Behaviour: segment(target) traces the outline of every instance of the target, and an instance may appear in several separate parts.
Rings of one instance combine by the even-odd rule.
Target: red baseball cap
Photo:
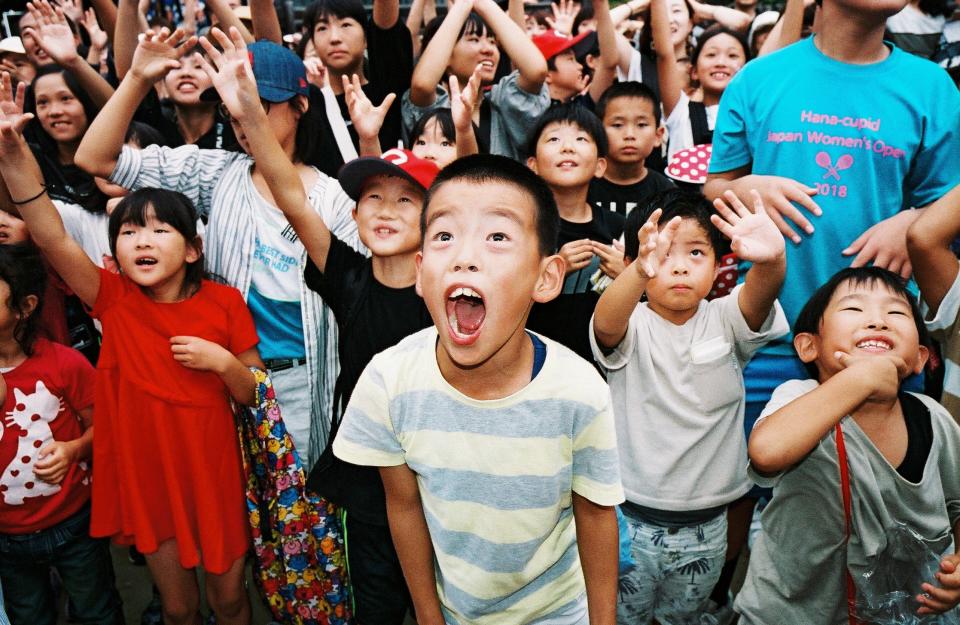
[[[585,31],[580,33],[575,36],[566,36],[561,34],[555,30],[550,30],[532,38],[533,42],[547,60],[572,47],[589,35],[591,31]]]
[[[369,178],[379,175],[390,175],[404,178],[420,187],[426,192],[439,172],[438,166],[432,161],[419,158],[407,149],[394,148],[385,152],[379,157],[361,157],[350,161],[343,165],[337,174],[341,186],[348,196],[355,201],[359,200],[363,185]]]

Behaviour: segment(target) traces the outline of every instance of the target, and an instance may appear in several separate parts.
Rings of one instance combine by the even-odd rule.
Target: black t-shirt
[[[900,393],[899,397],[907,429],[908,440],[906,455],[896,470],[902,477],[912,483],[918,483],[922,481],[923,474],[929,453],[932,447],[933,436],[931,415],[926,406],[916,397],[908,393]]]
[[[589,322],[600,295],[594,290],[593,276],[600,270],[598,257],[594,256],[590,264],[583,268],[567,274],[561,295],[549,303],[533,305],[527,326],[568,347],[587,360],[593,362],[589,341]],[[592,206],[592,218],[590,222],[578,223],[561,219],[558,249],[569,242],[582,239],[588,239],[609,245],[615,238],[614,233],[623,229],[623,216]]]
[[[164,144],[169,147],[179,147],[186,144],[176,122],[175,108],[171,102],[162,102],[152,89],[138,109],[135,120],[148,124],[156,129],[163,136]],[[220,113],[219,107],[215,107],[214,125],[193,144],[202,149],[222,149],[240,152],[242,149],[237,141],[230,122]]]
[[[642,180],[636,183],[625,185],[614,183],[604,178],[593,178],[588,194],[588,201],[591,205],[601,209],[607,209],[625,217],[635,208],[644,206],[653,195],[663,190],[676,187],[664,174],[648,169],[647,174]],[[621,233],[614,233],[618,238]]]
[[[402,137],[401,96],[410,86],[414,64],[411,35],[403,20],[398,19],[395,25],[388,29],[381,29],[372,23],[367,31],[367,54],[369,61],[366,73],[367,83],[362,88],[365,94],[375,106],[379,106],[390,92],[397,96],[386,116],[379,134],[381,149],[385,151],[397,147]],[[311,87],[309,99],[319,145],[306,161],[331,177],[335,177],[344,162],[327,117],[323,93],[317,87]],[[337,104],[355,147],[359,148],[359,140],[351,122],[344,94],[337,95]]]
[[[79,205],[91,213],[101,213],[105,211],[108,198],[96,185],[94,177],[74,164],[62,164],[59,160],[56,148],[46,149],[40,144],[30,143],[29,146],[39,165],[49,197],[65,202]]]
[[[431,325],[432,321],[425,304],[412,286],[396,289],[380,284],[373,275],[372,261],[333,236],[323,274],[309,258],[304,273],[306,285],[320,295],[336,316],[339,331],[338,348],[340,368],[335,391],[334,422],[338,422],[363,370],[376,354],[396,344],[405,337]],[[377,468],[353,465],[334,458],[328,468],[321,466],[310,475],[309,487],[332,501],[345,506],[350,513],[365,522],[387,525],[385,496]]]

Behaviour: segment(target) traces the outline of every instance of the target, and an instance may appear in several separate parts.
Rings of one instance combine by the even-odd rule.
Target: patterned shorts
[[[725,512],[699,525],[679,528],[668,528],[641,520],[625,509],[631,540],[631,553],[637,568],[620,578],[617,612],[617,625],[649,625],[654,617],[662,625],[691,625],[699,623],[700,614],[720,575],[725,559],[727,544],[727,517]]]

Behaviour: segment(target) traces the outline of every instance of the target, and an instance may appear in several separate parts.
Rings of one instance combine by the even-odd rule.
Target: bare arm
[[[253,35],[256,40],[265,39],[282,45],[282,40],[283,34],[276,9],[273,0],[250,0],[250,6],[252,22],[254,32]]]
[[[574,492],[572,497],[577,543],[586,589],[590,625],[614,625],[616,618],[618,575],[619,534],[616,512],[612,506],[603,506],[596,504]]]
[[[117,7],[112,0],[89,0],[90,4],[96,13],[99,22],[111,41],[113,41],[113,36],[116,31],[117,15],[118,11]]]
[[[436,588],[436,575],[434,567],[434,552],[425,518],[415,473],[406,464],[397,466],[379,468],[384,487],[389,523],[394,544],[414,604],[418,625],[443,625],[444,621]]]
[[[960,185],[926,208],[924,212],[910,227],[907,233],[907,245],[915,278],[920,288],[921,295],[929,308],[934,316],[947,293],[957,277],[958,269],[957,259],[950,246],[952,242],[960,233]]]
[[[129,70],[138,42],[138,36],[143,31],[138,0],[119,0],[119,6],[117,10],[117,17],[113,35],[114,64],[118,77],[122,80]]]
[[[802,34],[805,0],[787,0],[782,16],[775,25],[758,53],[758,57],[765,55],[787,46],[799,40]]]
[[[324,269],[331,243],[331,235],[324,221],[309,204],[299,174],[272,131],[257,92],[245,46],[238,31],[232,29],[230,38],[215,28],[210,33],[223,52],[218,51],[207,37],[200,40],[210,59],[203,61],[203,66],[231,114],[241,125],[259,170],[264,176],[274,200],[302,241],[310,258],[322,273]]]
[[[702,20],[707,20],[714,21],[729,29],[741,32],[746,33],[752,21],[750,16],[736,9],[728,7],[708,4],[694,0],[688,0],[690,4],[694,7],[694,16]]]
[[[424,13],[424,5],[427,0],[413,0],[410,5],[406,22],[407,27],[411,35],[412,43],[415,57],[419,54],[421,41],[420,35],[425,22]]]
[[[225,31],[230,28],[237,28],[243,37],[245,42],[252,43],[254,40],[253,36],[246,28],[230,6],[226,0],[206,0],[207,7],[216,15],[218,22],[218,28]]]
[[[475,0],[474,7],[476,11],[496,35],[498,41],[519,72],[518,85],[527,93],[539,93],[547,74],[546,60],[523,29],[512,21],[494,0]]]
[[[479,148],[473,126],[472,115],[476,101],[479,96],[480,84],[479,67],[474,70],[467,85],[461,90],[456,76],[451,76],[449,86],[451,112],[455,127],[457,158],[479,153]]]
[[[652,37],[656,53],[659,85],[664,112],[664,118],[669,117],[679,101],[685,84],[685,79],[677,62],[671,38],[668,9],[666,0],[651,0],[650,14]]]
[[[600,55],[597,66],[589,87],[590,98],[595,102],[599,100],[604,91],[612,85],[616,76],[616,69],[619,61],[618,38],[614,24],[611,17],[608,0],[597,0],[594,4],[597,27],[598,42]]]
[[[170,338],[171,350],[174,359],[186,368],[216,373],[222,380],[229,394],[237,403],[248,406],[256,406],[256,379],[249,367],[265,368],[255,347],[236,355],[220,345],[207,340],[191,336],[175,336]]]
[[[508,14],[512,21],[522,29],[526,30],[526,22],[524,8],[524,0],[508,0]]]
[[[436,86],[441,80],[448,65],[450,57],[458,39],[459,32],[473,7],[473,0],[459,0],[449,10],[428,46],[423,51],[416,65],[411,79],[410,100],[415,106],[424,107],[433,104],[436,98]]]
[[[649,0],[630,0],[611,9],[610,10],[611,18],[615,27],[618,26],[635,14],[646,10],[649,6]]]
[[[396,24],[399,19],[399,0],[373,0],[372,16],[373,22],[378,28],[386,30],[391,28]]]

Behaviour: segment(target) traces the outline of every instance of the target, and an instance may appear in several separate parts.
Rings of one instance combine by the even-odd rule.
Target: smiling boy
[[[609,397],[605,384],[590,366],[561,345],[527,331],[524,326],[532,304],[556,297],[563,283],[563,260],[554,253],[559,220],[551,192],[534,173],[511,159],[487,155],[462,158],[441,171],[427,197],[422,224],[423,246],[418,258],[417,284],[435,324],[375,357],[359,380],[333,448],[338,457],[350,462],[381,467],[393,537],[421,625],[549,622],[559,625],[613,624],[617,570],[617,524],[613,506],[622,500]]]

